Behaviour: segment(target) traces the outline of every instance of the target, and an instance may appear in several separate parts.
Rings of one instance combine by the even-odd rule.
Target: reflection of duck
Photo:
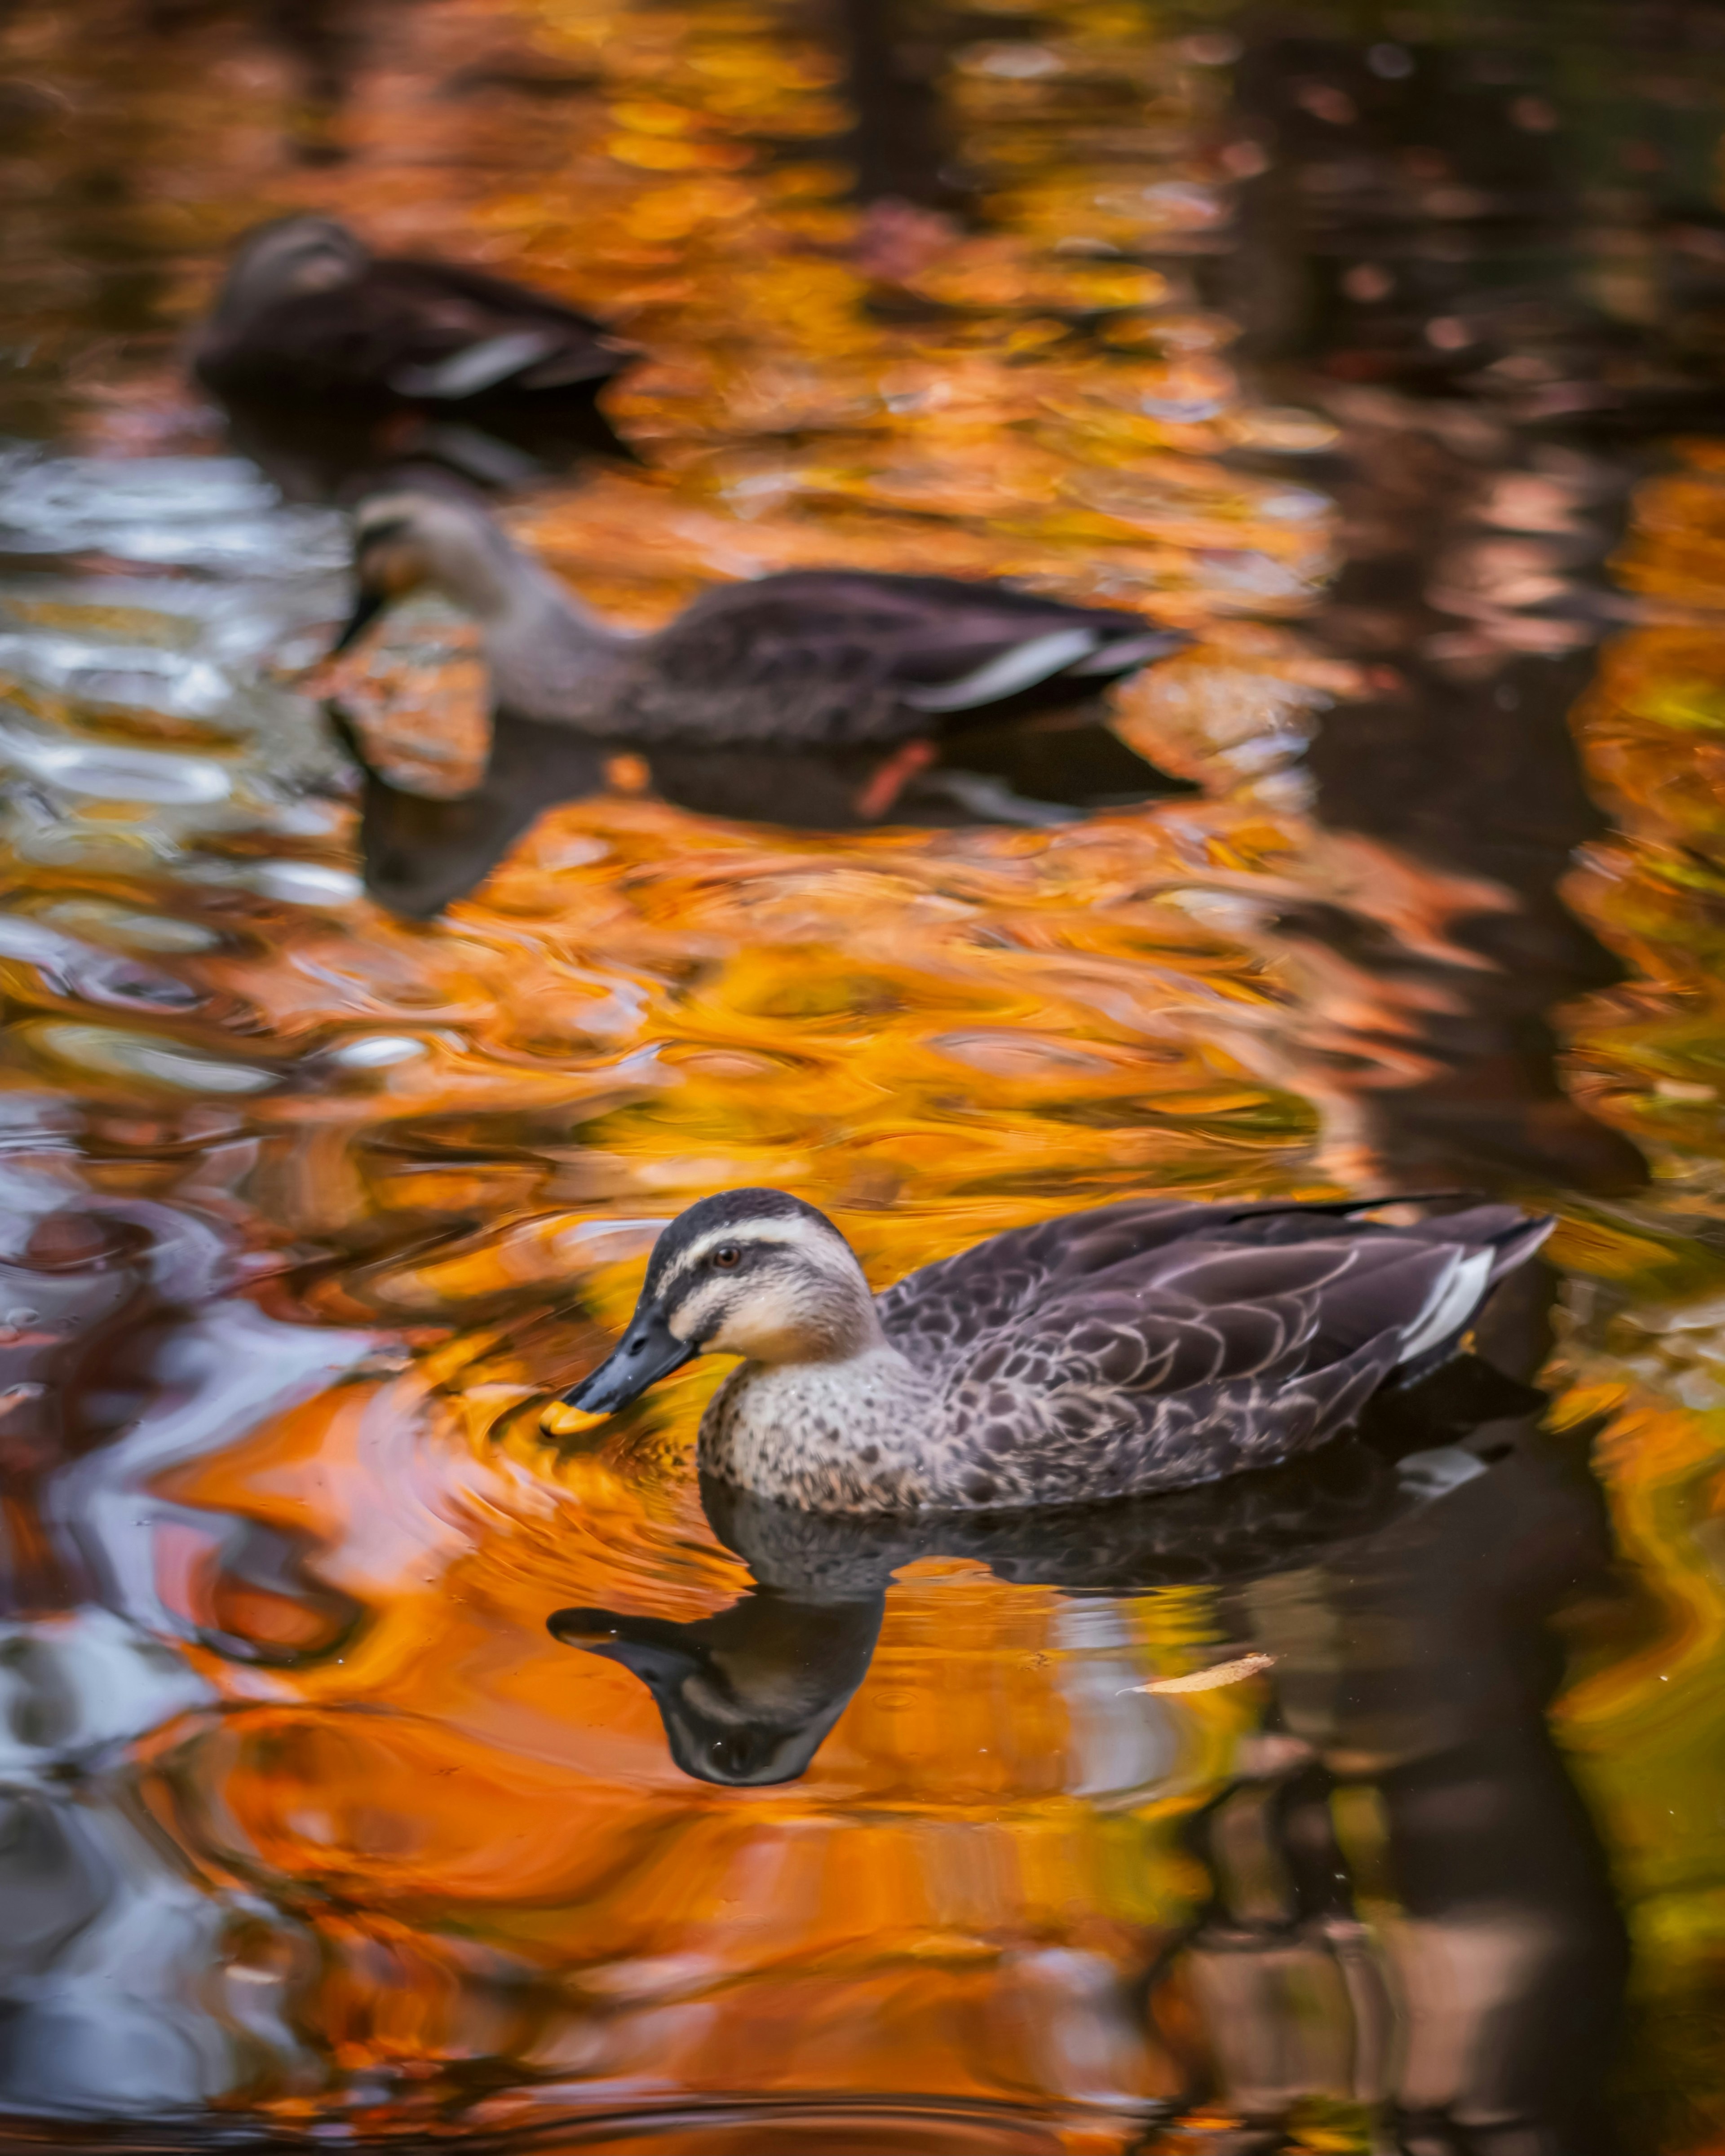
[[[867,1592],[830,1598],[757,1588],[738,1603],[708,1619],[685,1623],[588,1607],[561,1609],[547,1621],[555,1638],[624,1666],[648,1686],[660,1712],[672,1757],[685,1774],[726,1786],[769,1786],[800,1777],[868,1671],[884,1612],[885,1579]]]
[[[347,504],[382,489],[429,480],[496,492],[526,485],[595,456],[638,462],[591,396],[571,392],[513,393],[503,388],[475,398],[458,410],[385,396],[294,398],[281,393],[228,393],[220,398],[230,447],[256,463],[290,502]]]
[[[409,491],[374,498],[359,513],[356,547],[357,603],[336,649],[346,649],[390,601],[422,586],[433,586],[480,621],[495,702],[501,710],[598,738],[640,746],[827,750],[871,745],[902,747],[904,778],[933,759],[932,739],[950,729],[1084,704],[1112,682],[1180,647],[1187,639],[1128,613],[1080,607],[993,583],[832,570],[784,572],[708,591],[662,630],[632,636],[588,616],[560,581],[512,545],[479,506],[447,495]]]
[[[478,788],[454,797],[425,795],[392,784],[375,767],[356,730],[339,707],[328,713],[338,739],[362,773],[359,837],[366,889],[378,902],[409,918],[429,919],[479,885],[550,802],[580,797],[599,788],[604,778],[605,750],[564,730],[500,714],[494,724],[485,773]]]
[[[830,832],[883,823],[939,828],[982,824],[1044,826],[1140,802],[1168,783],[1106,726],[1091,724],[1050,732],[1022,726],[977,730],[942,747],[938,761],[905,779],[892,749],[876,747],[798,754],[768,750],[674,747],[655,752],[645,761],[648,780],[659,797],[696,814]],[[393,784],[377,768],[347,715],[332,706],[331,724],[363,776],[359,835],[367,891],[380,903],[408,917],[429,919],[476,887],[547,808],[601,789],[614,748],[566,728],[501,711],[495,716],[485,767],[479,784],[464,795],[429,797]]]
[[[738,1604],[707,1618],[687,1623],[598,1608],[567,1608],[548,1620],[556,1638],[627,1666],[652,1691],[677,1766],[695,1778],[729,1785],[766,1786],[803,1774],[867,1672],[894,1573],[929,1556],[973,1559],[1014,1584],[1056,1586],[1073,1594],[1115,1594],[1163,1584],[1240,1580],[1304,1562],[1339,1538],[1357,1536],[1420,1498],[1429,1485],[1421,1463],[1452,1440],[1458,1403],[1476,1420],[1482,1407],[1521,1404],[1522,1389],[1469,1358],[1397,1401],[1392,1424],[1367,1444],[1344,1440],[1312,1459],[1201,1488],[1113,1503],[994,1514],[939,1512],[864,1517],[813,1513],[704,1477],[702,1502],[716,1536],[747,1563],[756,1583]]]
[[[1009,1232],[911,1275],[876,1299],[843,1236],[820,1212],[783,1192],[742,1189],[702,1200],[675,1219],[655,1244],[634,1317],[608,1359],[566,1397],[569,1408],[608,1414],[702,1351],[745,1358],[707,1409],[700,1436],[701,1466],[717,1478],[818,1510],[865,1513],[932,1507],[992,1509],[1086,1501],[1212,1481],[1315,1447],[1352,1421],[1388,1379],[1445,1360],[1498,1279],[1532,1255],[1550,1226],[1505,1207],[1483,1207],[1395,1228],[1357,1218],[1372,1202],[1192,1204],[1159,1199],[1132,1201]]]

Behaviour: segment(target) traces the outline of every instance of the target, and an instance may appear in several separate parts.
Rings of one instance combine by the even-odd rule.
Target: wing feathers
[[[999,1502],[1054,1502],[1193,1482],[1281,1459],[1339,1431],[1397,1370],[1450,1348],[1502,1274],[1532,1255],[1549,1228],[1504,1207],[1481,1207],[1400,1227],[1348,1216],[1337,1209],[1157,1203],[1125,1204],[1014,1232],[911,1276],[878,1300],[883,1325],[908,1359],[937,1378],[958,1448]],[[963,1502],[980,1502],[961,1481]]]
[[[644,645],[652,662],[635,730],[663,732],[672,725],[714,742],[777,732],[827,746],[901,739],[947,720],[992,710],[1034,691],[1046,704],[1081,701],[1145,659],[1106,660],[1109,651],[1134,649],[1151,635],[1140,617],[1065,603],[1000,584],[841,571],[793,571],[711,590]]]
[[[390,386],[402,394],[454,400],[471,397],[495,386],[549,357],[560,341],[556,333],[548,328],[526,328],[483,338],[434,363],[403,367],[393,376]]]
[[[935,713],[975,709],[1004,701],[1066,670],[1095,651],[1098,640],[1096,632],[1084,628],[1055,631],[1017,644],[958,679],[938,687],[911,687],[902,690],[902,701],[916,709]]]
[[[1399,1360],[1412,1361],[1461,1332],[1478,1307],[1491,1281],[1493,1254],[1488,1249],[1465,1255],[1455,1252],[1423,1309],[1403,1331]]]

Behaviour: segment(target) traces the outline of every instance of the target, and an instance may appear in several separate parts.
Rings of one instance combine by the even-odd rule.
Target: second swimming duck
[[[1346,1427],[1387,1381],[1420,1373],[1451,1355],[1497,1280],[1533,1255],[1553,1224],[1491,1204],[1398,1227],[1357,1217],[1395,1199],[1319,1204],[1130,1201],[1000,1235],[873,1296],[850,1245],[824,1214],[784,1192],[752,1188],[704,1199],[673,1222],[655,1244],[635,1316],[612,1356],[565,1398],[567,1408],[608,1414],[704,1351],[743,1357],[702,1419],[699,1463],[719,1480],[814,1511],[850,1512],[995,1508],[1087,1502],[1211,1481],[1310,1450]]]
[[[1189,640],[1128,613],[1075,606],[997,583],[825,569],[773,574],[706,591],[664,629],[642,636],[623,632],[588,614],[560,580],[511,544],[480,506],[440,495],[406,491],[372,499],[358,512],[356,532],[357,605],[334,649],[345,650],[388,603],[421,586],[434,588],[480,620],[495,707],[614,741],[653,745],[819,748],[916,742],[963,725],[1078,704]]]

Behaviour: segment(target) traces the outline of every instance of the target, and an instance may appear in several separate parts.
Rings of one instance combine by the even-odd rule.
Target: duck
[[[916,1271],[877,1296],[842,1232],[813,1204],[781,1190],[747,1188],[698,1200],[655,1240],[634,1314],[612,1354],[546,1412],[547,1432],[564,1438],[627,1406],[652,1384],[704,1353],[740,1357],[702,1415],[696,1456],[704,1476],[810,1512],[855,1514],[999,1510],[1106,1501],[1217,1481],[1308,1452],[1353,1425],[1380,1389],[1425,1374],[1455,1354],[1497,1281],[1532,1257],[1554,1224],[1502,1204],[1474,1204],[1399,1224],[1366,1217],[1415,1199],[1196,1202],[1148,1197],[1062,1216],[1003,1234]]]
[[[413,407],[460,423],[480,415],[487,425],[507,405],[564,410],[590,403],[601,388],[640,356],[639,349],[601,321],[538,291],[473,269],[430,259],[377,255],[347,227],[330,216],[305,213],[256,225],[240,239],[208,318],[194,336],[189,358],[194,377],[269,440],[288,422],[364,429],[379,407]],[[445,434],[470,434],[483,449],[479,460],[501,482],[509,456],[470,426],[444,429]],[[603,422],[594,419],[587,446],[629,454]],[[417,444],[437,452],[436,435]]]
[[[542,563],[512,544],[479,501],[421,488],[377,496],[361,505],[355,520],[356,602],[330,655],[344,654],[392,602],[429,587],[479,620],[495,709],[649,752],[675,747],[831,751],[867,747],[896,748],[899,760],[875,778],[864,808],[890,806],[896,788],[936,759],[937,737],[953,729],[1090,705],[1109,684],[1186,646],[1189,639],[1131,613],[1074,605],[993,582],[829,569],[784,572],[709,589],[659,631],[631,634],[593,616]],[[1189,782],[1163,775],[1163,790],[1192,791]]]

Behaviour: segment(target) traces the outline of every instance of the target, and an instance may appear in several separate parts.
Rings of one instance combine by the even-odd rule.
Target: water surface
[[[1725,19],[1715,8],[1227,11],[1107,0],[842,7],[454,0],[333,8],[18,2],[2,19],[0,751],[7,767],[0,896],[0,2141],[167,2148],[412,2137],[612,2149],[1707,2151],[1724,2136],[1725,1794],[1720,1781],[1725,1252],[1720,1233],[1725,620],[1725,214],[1717,205]],[[331,208],[388,244],[450,249],[609,311],[652,355],[607,401],[639,457],[522,493],[514,522],[594,604],[647,623],[714,580],[819,562],[1009,576],[1190,629],[1193,648],[1122,694],[1119,728],[1201,793],[1059,823],[834,832],[672,806],[624,764],[592,798],[552,805],[477,891],[420,924],[366,897],[347,767],[295,676],[345,608],[346,531],[323,471],[223,425],[183,384],[177,354],[233,233],[297,205]],[[711,1373],[696,1367],[585,1449],[553,1450],[538,1419],[624,1316],[658,1224],[715,1188],[781,1183],[831,1211],[880,1281],[1004,1227],[1152,1188],[1194,1196],[1477,1188],[1558,1214],[1553,1266],[1494,1310],[1481,1344],[1515,1385],[1447,1396],[1266,1487],[926,1548],[703,1506],[691,1442]],[[350,685],[367,740],[404,785],[460,786],[484,737],[461,627],[431,608],[403,621]]]

